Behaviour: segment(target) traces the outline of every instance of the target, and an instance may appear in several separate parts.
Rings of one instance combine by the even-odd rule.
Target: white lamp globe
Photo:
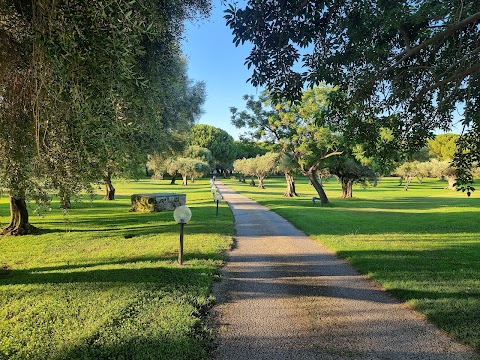
[[[192,214],[190,209],[186,206],[179,206],[174,210],[174,214],[173,215],[176,222],[180,224],[185,224],[189,222],[191,218]]]
[[[220,194],[215,194],[214,199],[216,201],[221,201],[223,198],[224,197]]]

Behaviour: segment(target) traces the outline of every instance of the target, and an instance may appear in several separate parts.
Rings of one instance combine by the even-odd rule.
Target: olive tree
[[[167,163],[167,172],[172,176],[178,173],[182,175],[182,185],[187,186],[189,177],[193,179],[196,177],[202,176],[210,171],[210,167],[208,163],[198,158],[190,158],[178,157],[180,158],[172,159]]]
[[[207,13],[209,1],[197,0],[186,2],[149,0],[142,2],[123,0],[107,3],[90,0],[59,2],[48,0],[0,0],[0,185],[9,189],[10,197],[11,220],[3,234],[27,234],[36,230],[29,222],[26,201],[30,196],[47,201],[47,190],[57,190],[64,206],[68,208],[69,196],[100,180],[104,171],[109,175],[109,166],[139,166],[138,161],[145,157],[152,141],[163,138],[161,133],[168,134],[176,120],[175,116],[169,117],[167,109],[173,102],[163,103],[159,99],[168,99],[176,85],[164,78],[157,82],[159,73],[169,73],[161,64],[169,64],[180,56],[178,44],[183,28],[183,20],[198,12]],[[165,97],[160,95],[166,89]]]

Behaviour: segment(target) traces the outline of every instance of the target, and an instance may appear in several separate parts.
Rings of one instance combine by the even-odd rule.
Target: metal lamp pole
[[[175,210],[173,215],[175,220],[179,225],[180,223],[180,242],[178,260],[178,262],[181,266],[183,263],[183,258],[184,236],[184,227],[186,223],[188,223],[191,218],[192,215],[190,209],[186,206],[180,206],[175,209]]]

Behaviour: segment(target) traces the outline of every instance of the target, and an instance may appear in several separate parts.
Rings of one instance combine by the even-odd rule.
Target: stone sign
[[[177,207],[186,204],[186,194],[168,193],[155,193],[151,194],[132,194],[131,199],[132,206],[130,211],[146,212],[163,211],[173,211]]]

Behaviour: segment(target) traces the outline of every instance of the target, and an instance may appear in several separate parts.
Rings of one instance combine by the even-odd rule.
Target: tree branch
[[[446,30],[439,33],[427,40],[415,47],[409,51],[408,50],[401,54],[396,57],[402,57],[396,63],[393,67],[395,67],[402,62],[421,51],[423,49],[435,42],[449,36],[454,33],[458,31],[464,27],[472,23],[480,20],[480,12],[478,12],[465,19],[447,28]]]
[[[464,70],[464,71],[454,74],[453,75],[430,86],[426,88],[423,88],[415,98],[414,102],[416,102],[424,95],[431,90],[441,87],[446,84],[453,81],[460,79],[462,79],[467,76],[474,73],[479,70],[480,70],[480,63],[475,64],[469,68]]]
[[[322,157],[314,164],[309,168],[309,171],[312,171],[317,170],[322,161],[332,156],[341,155],[343,154],[343,151],[334,151]]]

